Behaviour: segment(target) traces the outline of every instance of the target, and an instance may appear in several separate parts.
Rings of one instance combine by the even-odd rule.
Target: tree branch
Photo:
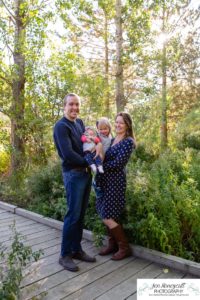
[[[12,86],[12,83],[10,81],[0,74],[0,78],[5,81],[5,82],[11,86]],[[2,71],[2,70],[1,69],[1,71]]]
[[[1,0],[1,1],[5,8],[7,10],[11,17],[11,20],[15,26],[16,17],[15,19],[15,17],[5,3],[4,0]]]

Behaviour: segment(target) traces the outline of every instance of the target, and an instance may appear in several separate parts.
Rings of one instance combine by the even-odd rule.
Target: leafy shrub
[[[139,159],[142,161],[144,161],[149,162],[149,163],[154,161],[157,158],[155,154],[151,152],[146,149],[144,144],[142,143],[138,143],[136,149],[134,153],[133,158],[135,161]]]
[[[38,169],[32,172],[32,174],[26,179],[25,186],[26,191],[29,201],[28,208],[49,217],[58,218],[56,219],[63,220],[64,215],[66,211],[66,205],[65,192],[62,178],[62,174],[60,164],[60,162],[49,162],[49,164],[41,169]]]
[[[102,245],[102,240],[104,236],[105,235],[107,234],[105,228],[105,227],[102,222],[102,221],[97,213],[95,206],[95,201],[96,201],[94,192],[92,190],[91,194],[90,199],[86,213],[85,218],[85,224],[86,228],[92,231],[93,231],[95,242],[96,245],[98,246]]]
[[[192,167],[195,158],[194,150],[187,152],[180,151],[175,153],[168,151],[161,155],[158,160],[149,165],[143,163],[143,165],[133,164],[129,167],[129,171],[127,193],[127,220],[126,227],[133,242],[150,248],[159,250],[164,252],[194,260],[199,261],[200,253],[200,234],[198,229],[200,226],[200,192],[198,189],[198,183],[195,179],[196,174]]]
[[[11,202],[16,205],[18,205],[22,207],[26,207],[27,201],[27,196],[26,192],[24,188],[24,183],[25,177],[24,173],[20,172],[15,172],[15,174],[10,176],[9,177],[5,176],[0,177],[0,193],[1,199],[3,199],[5,201]]]
[[[200,131],[199,126],[200,112],[200,108],[196,108],[189,113],[183,121],[179,124],[174,137],[176,141],[176,143],[179,148],[179,149],[192,148],[199,150],[200,150]]]
[[[141,148],[141,154],[135,152],[127,168],[127,189],[126,196],[127,202],[126,209],[121,220],[129,236],[131,242],[150,248],[162,251],[166,253],[197,261],[200,261],[200,234],[199,230],[200,226],[200,151],[190,148],[174,151],[168,150],[159,155],[149,154],[149,151]],[[33,172],[24,180],[24,198],[28,199],[26,207],[47,216],[63,220],[66,209],[65,193],[61,173],[60,162],[51,162],[46,166]],[[94,194],[92,191],[88,208],[86,212],[85,223],[86,227],[95,233],[97,243],[99,244],[103,235],[106,234],[105,228],[96,211]]]
[[[23,278],[22,271],[23,267],[25,267],[33,258],[35,262],[39,259],[42,252],[40,251],[33,252],[31,247],[24,245],[22,241],[23,239],[21,235],[16,231],[15,226],[12,227],[14,235],[14,239],[12,243],[11,250],[6,258],[5,253],[5,248],[0,244],[0,262],[2,263],[0,269],[0,299],[9,300],[14,300],[19,298],[20,292],[20,284]]]

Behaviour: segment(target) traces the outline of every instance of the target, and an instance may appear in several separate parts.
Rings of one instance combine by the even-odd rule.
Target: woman
[[[122,112],[117,114],[115,122],[116,137],[112,141],[110,148],[107,150],[103,166],[104,168],[104,173],[98,176],[99,184],[102,188],[103,192],[103,196],[97,200],[96,205],[97,211],[104,223],[107,227],[109,235],[108,246],[100,250],[100,255],[106,255],[115,252],[111,259],[115,260],[119,260],[132,255],[131,248],[130,248],[122,227],[118,222],[119,217],[124,208],[125,204],[126,176],[125,171],[125,167],[136,144],[135,143],[132,126],[132,120],[129,114]]]

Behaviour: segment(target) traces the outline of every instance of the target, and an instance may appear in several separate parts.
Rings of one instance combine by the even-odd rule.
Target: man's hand
[[[104,159],[104,156],[102,143],[98,143],[96,146],[95,151],[96,149],[96,154],[94,158],[95,158],[99,155],[102,160]]]

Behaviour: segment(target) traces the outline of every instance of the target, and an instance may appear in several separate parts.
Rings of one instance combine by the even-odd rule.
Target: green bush
[[[63,220],[64,215],[66,211],[66,205],[65,192],[62,177],[60,162],[49,162],[49,164],[41,169],[41,168],[34,171],[26,178],[25,185],[26,193],[29,200],[28,208],[42,214],[46,216],[55,218],[59,220]]]
[[[133,155],[127,169],[127,190],[126,195],[127,203],[125,211],[122,217],[122,221],[129,237],[131,242],[150,248],[200,262],[200,234],[199,230],[200,226],[200,151],[190,148],[175,151],[167,150],[163,153],[159,155],[150,154],[141,144],[141,153],[137,152]],[[66,206],[65,193],[62,178],[60,162],[50,162],[48,165],[32,172],[24,181],[22,192],[23,197],[27,199],[26,203],[26,207],[47,216],[62,220],[66,211]],[[86,227],[94,232],[98,244],[105,233],[105,228],[96,212],[94,194],[92,191],[88,208],[86,213],[85,222]]]
[[[144,246],[171,254],[198,261],[200,256],[200,234],[198,228],[200,228],[200,192],[196,178],[196,171],[192,168],[197,152],[195,150],[188,152],[181,151],[173,153],[169,151],[159,156],[161,157],[150,165],[144,164],[138,165],[137,163],[129,166],[128,184],[127,191],[127,222],[126,227],[133,242]]]
[[[86,213],[85,220],[85,225],[87,229],[93,231],[95,242],[96,245],[98,246],[102,245],[102,240],[104,236],[105,235],[107,234],[106,229],[102,222],[102,221],[97,213],[95,205],[95,201],[96,201],[94,192],[92,190],[91,194],[90,199]]]
[[[15,172],[15,174],[8,177],[4,176],[0,177],[0,193],[1,199],[8,202],[13,202],[11,203],[22,207],[26,207],[27,203],[27,194],[25,190],[25,174],[19,171],[20,172]]]
[[[176,131],[174,135],[174,138],[179,149],[192,148],[199,150],[200,150],[200,129],[199,125],[200,115],[200,108],[196,108],[190,112],[183,120],[178,126]]]
[[[22,271],[25,266],[32,260],[37,261],[40,257],[43,251],[39,251],[33,252],[31,247],[23,245],[23,237],[16,230],[14,225],[12,228],[14,236],[13,242],[12,243],[11,250],[9,249],[7,257],[5,254],[7,249],[0,244],[0,260],[1,264],[0,269],[0,299],[9,300],[15,300],[19,299],[20,291],[20,284],[23,278]]]

